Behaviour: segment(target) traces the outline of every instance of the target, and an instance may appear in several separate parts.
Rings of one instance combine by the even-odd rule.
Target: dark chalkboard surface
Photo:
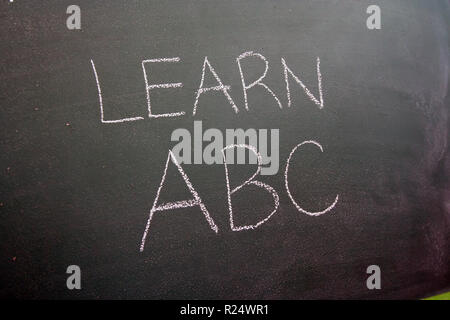
[[[376,0],[380,9],[381,29],[369,29],[367,9],[374,1],[184,1],[46,1],[14,0],[0,3],[0,105],[0,296],[22,298],[172,298],[191,299],[418,298],[450,288],[450,188],[449,127],[449,1]],[[271,187],[271,193],[260,184],[248,184],[231,195],[235,230],[231,229],[224,164],[179,164],[210,216],[208,221],[176,166],[170,159],[157,205],[174,202],[190,207],[155,211],[141,252],[141,242],[164,172],[170,150],[178,143],[170,140],[175,129],[193,130],[198,120],[206,129],[279,129],[279,169],[275,175],[258,175],[255,179]],[[256,169],[255,165],[228,165],[230,189],[244,182]],[[153,59],[175,59],[144,62],[148,84],[181,83],[173,88],[150,88],[152,115],[185,112],[172,117],[149,117],[146,84],[141,62]],[[81,290],[68,290],[66,269],[72,264],[81,267]],[[368,290],[366,269],[373,264],[381,270],[381,289]],[[67,28],[67,6],[75,4],[80,8],[81,30]],[[261,77],[267,60],[268,70],[261,83],[247,89],[247,111],[238,57],[244,54],[240,65],[247,85]],[[193,111],[206,58],[204,87],[215,87],[201,94],[194,116]],[[250,230],[237,230],[264,220],[274,209],[273,192],[279,197],[279,207],[267,221]],[[304,141],[317,141],[303,145],[291,154],[287,191],[285,177],[286,163],[293,148]],[[287,72],[291,104],[288,99],[283,61],[292,73]],[[314,216],[301,211],[320,212],[337,201],[330,211]],[[223,83],[222,88],[209,67]],[[111,122],[123,118],[134,121]]]

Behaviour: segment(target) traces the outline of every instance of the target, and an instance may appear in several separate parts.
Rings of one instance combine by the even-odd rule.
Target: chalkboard
[[[1,297],[45,299],[378,299],[419,298],[450,288],[450,259],[449,56],[449,2],[444,0],[310,1],[185,1],[44,1],[16,0],[0,2],[0,89],[1,112],[0,123],[0,258]],[[259,175],[254,152],[261,151],[249,141],[226,143],[227,130],[257,131],[259,143],[265,135],[274,166],[271,170],[262,155]],[[219,163],[228,150],[247,151],[244,164]],[[210,153],[218,161],[211,164],[203,156],[214,135],[225,149]],[[175,151],[185,133],[189,134],[191,150]]]

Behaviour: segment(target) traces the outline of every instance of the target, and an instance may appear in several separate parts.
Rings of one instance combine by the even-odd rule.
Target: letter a
[[[381,11],[379,6],[377,5],[371,5],[367,8],[366,13],[371,14],[367,19],[366,24],[368,29],[372,30],[375,29],[381,29]]]
[[[372,275],[367,278],[366,285],[369,290],[377,289],[381,289],[381,274],[380,267],[377,265],[372,265],[367,268],[366,273]]]
[[[76,5],[69,5],[71,6],[67,7],[66,13],[71,15],[67,18],[66,23],[67,28],[70,30],[80,30],[81,28],[81,16],[80,11],[81,13],[80,7]]]
[[[142,239],[140,249],[141,253],[143,251],[150,224],[154,214],[157,212],[176,209],[180,208],[184,208],[198,206],[204,215],[210,226],[213,231],[218,232],[218,227],[214,222],[205,206],[197,192],[194,188],[189,179],[174,155],[170,149],[169,154],[166,162],[164,171],[153,205],[152,209],[150,211],[149,216]],[[162,204],[158,205],[158,202],[161,190],[164,184],[169,163],[170,160],[177,168],[188,188],[194,199],[189,200],[185,200],[174,202],[169,202]]]
[[[72,274],[67,278],[66,285],[69,290],[77,289],[77,290],[81,289],[81,271],[79,266],[75,265],[69,265],[66,271],[67,274]]]
[[[222,91],[231,106],[236,114],[239,111],[233,100],[229,94],[230,86],[224,85],[212,66],[209,62],[207,57],[205,57],[203,66],[202,71],[201,81],[198,89],[196,95],[193,111],[193,115],[195,115],[198,106],[198,102],[200,95],[209,91]],[[204,83],[205,73],[206,66],[208,66],[209,70],[213,75],[218,84],[218,86],[209,87],[205,88],[203,87]]]

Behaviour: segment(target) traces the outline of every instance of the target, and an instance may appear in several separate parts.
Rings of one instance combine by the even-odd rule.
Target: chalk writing
[[[263,87],[274,100],[279,109],[283,108],[281,101],[273,91],[262,81],[266,76],[269,69],[269,61],[262,54],[251,51],[247,51],[238,56],[236,59],[241,81],[244,100],[244,109],[249,112],[248,91],[256,86]],[[230,93],[231,89],[231,85],[224,85],[221,79],[209,61],[208,57],[205,57],[203,62],[201,78],[199,86],[195,93],[195,98],[193,106],[192,115],[196,116],[200,98],[202,94],[213,91],[220,91],[225,97],[236,115],[240,111]],[[144,77],[147,105],[148,118],[161,118],[180,117],[186,115],[186,111],[156,114],[152,110],[151,95],[151,91],[157,89],[168,89],[183,88],[183,82],[155,84],[149,84],[149,75],[147,71],[146,65],[153,63],[177,63],[181,61],[180,57],[167,57],[165,58],[147,59],[142,61],[141,65]],[[318,86],[318,96],[313,95],[303,82],[288,66],[285,59],[281,57],[281,65],[284,77],[286,88],[287,106],[291,107],[292,103],[289,76],[293,78],[298,85],[303,89],[307,97],[321,109],[324,107],[324,101],[322,83],[322,76],[320,68],[320,57],[316,58],[316,66]],[[264,70],[261,76],[257,79],[249,83],[245,76],[242,65],[242,61],[252,57],[256,57],[264,62]],[[130,122],[143,119],[143,117],[132,117],[114,120],[105,120],[102,93],[98,74],[93,59],[91,59],[91,63],[94,74],[98,92],[100,109],[100,118],[102,123],[107,124],[114,124],[126,122]],[[204,87],[205,74],[208,69],[217,82],[217,86]]]

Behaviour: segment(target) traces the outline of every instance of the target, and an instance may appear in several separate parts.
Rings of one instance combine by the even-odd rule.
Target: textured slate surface
[[[77,1],[82,13],[82,31],[68,31],[65,25],[67,6],[73,2],[65,1],[3,1],[0,5],[0,203],[0,296],[23,298],[276,298],[420,298],[450,287],[450,216],[448,90],[449,60],[449,1],[378,1],[382,15],[382,30],[366,29],[368,1]],[[192,130],[194,120],[202,120],[204,128],[280,128],[280,172],[260,179],[278,190],[281,208],[269,221],[254,231],[232,232],[229,227],[223,166],[189,165],[183,166],[219,228],[218,235],[210,229],[198,207],[163,213],[153,219],[145,250],[140,254],[139,243],[161,178],[169,149],[174,145],[169,136],[176,127]],[[243,108],[243,95],[236,58],[247,50],[263,54],[271,64],[265,81],[284,105],[282,111],[261,87],[249,90],[249,112]],[[186,117],[166,119],[146,118],[146,97],[141,61],[145,59],[180,56],[181,63],[163,66],[151,74],[154,81],[183,82],[184,88],[151,93],[156,112],[186,111]],[[292,90],[293,106],[288,109],[281,63],[282,56],[316,94],[315,58],[320,56],[325,106],[320,111],[298,87]],[[309,146],[296,156],[289,174],[294,197],[305,207],[315,211],[328,206],[339,193],[340,199],[333,212],[314,218],[296,211],[284,190],[284,164],[294,145],[313,138],[324,146],[324,154]],[[220,76],[240,110],[236,115],[221,94],[203,95],[196,116],[191,113],[205,55]],[[248,189],[234,198],[236,220],[243,223],[261,218],[271,209],[270,196],[257,189]],[[91,58],[95,63],[102,85],[106,118],[142,116],[144,120],[120,124],[102,124]],[[188,192],[173,166],[168,172],[165,201],[185,199]],[[66,268],[73,263],[82,269],[82,291],[66,290]],[[366,289],[366,267],[373,264],[382,267],[382,290]],[[261,64],[247,64],[248,77],[260,75]],[[241,174],[231,176],[237,185]]]

